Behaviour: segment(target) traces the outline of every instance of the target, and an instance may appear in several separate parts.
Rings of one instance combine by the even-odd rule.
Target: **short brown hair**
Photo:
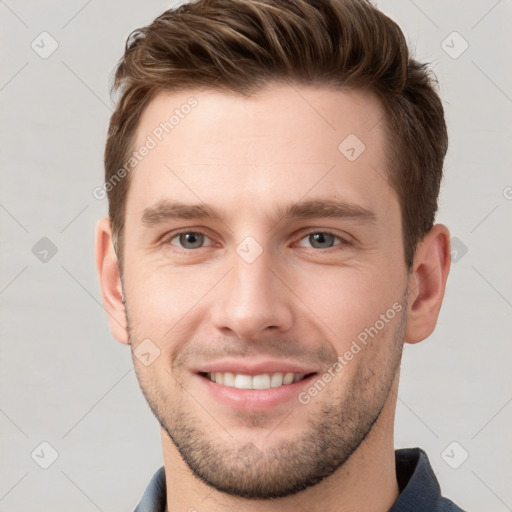
[[[398,195],[401,207],[405,263],[410,270],[418,243],[433,226],[448,139],[442,103],[435,89],[437,82],[428,68],[411,57],[403,34],[397,24],[366,0],[196,0],[165,12],[150,24],[131,33],[126,42],[125,52],[117,67],[112,89],[121,93],[110,123],[104,158],[106,183],[110,183],[129,158],[142,112],[159,91],[178,92],[192,88],[215,89],[249,97],[274,81],[325,86],[337,89],[358,89],[375,94],[384,106],[388,163],[387,179]],[[124,222],[129,181],[127,176],[108,189],[109,215],[120,268],[122,264]]]

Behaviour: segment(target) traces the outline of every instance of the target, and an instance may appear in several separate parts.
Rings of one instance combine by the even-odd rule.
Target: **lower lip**
[[[199,385],[203,386],[217,401],[232,408],[244,410],[252,410],[263,411],[268,410],[285,403],[292,401],[299,403],[298,396],[301,391],[310,385],[310,381],[315,377],[315,373],[299,381],[278,387],[261,390],[249,389],[240,389],[218,384],[203,376],[196,374],[195,376],[199,381]]]

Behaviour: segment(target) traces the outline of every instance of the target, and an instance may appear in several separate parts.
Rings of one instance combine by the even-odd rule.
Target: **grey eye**
[[[322,249],[329,248],[333,246],[334,242],[337,237],[333,235],[328,233],[319,232],[317,233],[313,233],[308,235],[308,239],[312,247]]]
[[[179,239],[179,243],[183,248],[188,249],[195,249],[199,248],[204,244],[205,236],[200,233],[188,232],[190,233],[184,233],[180,234],[175,237]]]

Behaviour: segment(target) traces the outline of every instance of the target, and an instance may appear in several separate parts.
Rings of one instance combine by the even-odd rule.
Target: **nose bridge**
[[[251,259],[245,256],[255,249],[250,246],[251,242],[249,239],[246,246],[243,241],[238,248],[232,260],[232,269],[216,297],[215,311],[213,321],[217,329],[229,329],[241,337],[250,339],[261,335],[266,331],[285,331],[289,329],[292,323],[292,313],[290,299],[283,286],[276,277],[270,268],[272,264],[270,252],[264,250],[254,259],[254,251]]]

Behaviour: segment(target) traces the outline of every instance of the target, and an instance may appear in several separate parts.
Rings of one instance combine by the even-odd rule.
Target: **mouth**
[[[228,359],[206,362],[194,370],[194,381],[197,386],[199,395],[204,394],[222,407],[226,407],[230,410],[249,411],[272,411],[279,407],[287,405],[300,404],[298,397],[301,392],[310,385],[321,370],[320,366],[313,366],[307,363],[297,361],[272,359],[261,359],[255,358],[250,361],[239,359]]]
[[[278,388],[300,382],[316,374],[316,372],[309,373],[279,372],[250,375],[241,373],[223,372],[199,372],[200,376],[220,386],[228,387],[243,390],[266,390],[274,388]]]

